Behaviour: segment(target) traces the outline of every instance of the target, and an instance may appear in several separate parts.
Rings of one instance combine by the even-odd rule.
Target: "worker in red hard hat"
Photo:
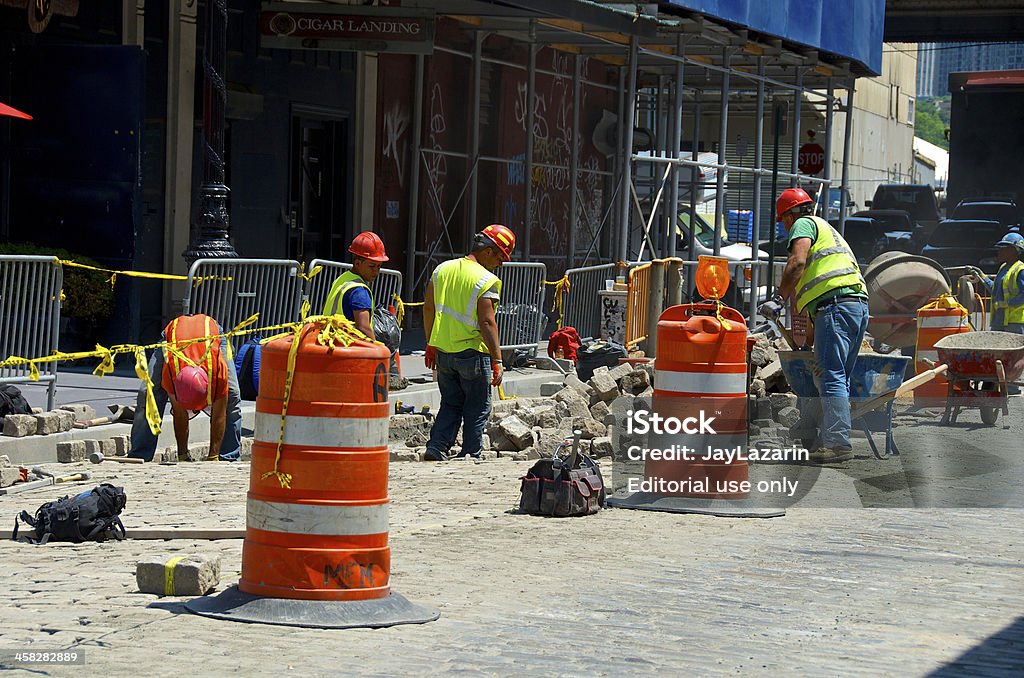
[[[357,329],[372,340],[376,339],[371,322],[375,303],[369,286],[379,275],[382,265],[389,260],[382,239],[375,233],[366,230],[355,237],[347,250],[354,255],[352,268],[341,275],[332,283],[323,311],[324,315],[341,314],[354,323]]]
[[[228,359],[227,341],[216,321],[207,315],[197,314],[175,318],[162,332],[168,347],[153,350],[148,371],[159,416],[163,416],[168,400],[171,404],[174,431],[179,460],[186,458],[189,442],[189,420],[198,412],[204,411],[210,415],[210,444],[207,458],[212,460],[237,461],[240,455],[241,425],[240,391],[234,362]],[[131,449],[129,456],[152,460],[158,439],[151,431],[146,415],[146,387],[144,383],[139,390],[131,435]]]
[[[505,262],[510,261],[516,242],[515,234],[503,225],[493,223],[475,236],[468,256],[443,262],[433,272],[424,296],[424,327],[428,345],[425,358],[426,367],[436,370],[441,399],[440,409],[434,421],[425,455],[426,460],[445,461],[462,425],[463,444],[460,456],[480,458],[482,451],[482,434],[490,413],[491,387],[500,385],[503,377],[503,364],[495,311],[501,291],[501,280],[493,273]]]
[[[782,192],[776,203],[777,217],[787,229],[789,255],[778,291],[779,300],[787,298],[794,300],[798,313],[806,310],[814,326],[813,347],[821,373],[819,386],[820,398],[815,401],[802,403],[800,429],[808,422],[819,423],[817,441],[809,456],[810,462],[825,464],[847,461],[853,457],[851,443],[850,379],[868,324],[868,301],[867,288],[853,253],[841,234],[825,220],[813,215],[814,201],[802,188],[789,188]]]

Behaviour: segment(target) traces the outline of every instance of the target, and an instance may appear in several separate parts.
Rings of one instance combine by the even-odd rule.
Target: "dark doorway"
[[[337,259],[343,254],[346,237],[347,187],[348,158],[347,153],[348,122],[343,118],[297,112],[292,115],[291,132],[289,257],[307,262],[316,258]]]

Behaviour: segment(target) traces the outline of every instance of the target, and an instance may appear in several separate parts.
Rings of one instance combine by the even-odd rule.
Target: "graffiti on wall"
[[[410,122],[408,110],[399,102],[395,102],[391,108],[385,113],[384,122],[383,156],[394,163],[399,185],[404,186],[405,174],[403,164],[406,154],[407,141],[403,138]]]
[[[443,142],[444,134],[447,130],[442,91],[440,83],[435,82],[431,91],[428,113],[428,132],[425,147],[438,152],[425,154],[425,168],[429,187],[428,196],[436,221],[439,225],[445,222],[444,198],[447,175],[447,166],[446,157],[439,152],[444,150]]]

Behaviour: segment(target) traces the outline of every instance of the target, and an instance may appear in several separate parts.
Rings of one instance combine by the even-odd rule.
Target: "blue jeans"
[[[219,458],[225,461],[238,461],[240,457],[240,445],[242,426],[242,416],[240,406],[240,391],[234,362],[227,359],[227,338],[222,338],[220,351],[227,365],[228,379],[228,397],[225,429],[220,449]],[[131,449],[129,456],[142,458],[149,462],[154,458],[158,437],[151,432],[146,417],[146,384],[141,384],[138,393],[131,434]],[[162,375],[164,363],[163,349],[154,349],[148,367],[148,373],[154,385],[153,391],[159,415],[163,417],[168,401],[168,395],[162,386]]]
[[[447,353],[437,350],[437,377],[441,400],[440,409],[435,419],[426,450],[446,454],[455,442],[460,424],[463,424],[463,454],[479,458],[482,450],[482,435],[491,410],[491,362],[489,356],[473,350],[467,350],[457,353]]]
[[[819,394],[822,413],[820,435],[821,446],[827,448],[850,448],[851,413],[850,408],[850,382],[857,356],[868,325],[868,304],[864,301],[829,301],[824,302],[817,308],[814,323],[814,351],[820,370]]]

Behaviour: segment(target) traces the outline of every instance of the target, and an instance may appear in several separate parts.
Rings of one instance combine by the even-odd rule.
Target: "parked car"
[[[872,209],[855,213],[855,217],[872,219],[882,224],[889,236],[889,243],[887,251],[897,250],[915,254],[927,243],[927,236],[923,227],[913,221],[909,213],[904,210],[878,210]]]
[[[921,250],[921,255],[935,260],[945,268],[969,265],[975,266],[988,273],[994,273],[998,268],[994,244],[1000,240],[1005,233],[1005,227],[997,221],[967,220],[957,220],[949,219],[941,221],[929,237],[928,244]]]
[[[859,264],[865,265],[878,255],[887,250],[890,241],[884,225],[873,219],[860,217],[848,217],[845,223],[845,234],[844,238],[850,246]],[[777,257],[785,257],[788,253],[788,234],[777,237],[775,244],[775,252]],[[770,252],[771,240],[765,240],[760,245],[760,249],[764,252]],[[832,226],[839,230],[839,221],[830,221]]]
[[[901,210],[906,211],[914,222],[922,227],[926,235],[930,235],[932,230],[936,227],[940,219],[938,206],[933,189],[930,185],[909,184],[882,184],[877,187],[872,201],[866,201],[865,205],[873,210]]]
[[[845,202],[843,199],[844,191],[840,188],[829,188],[827,193],[824,191],[820,191],[816,194],[810,191],[815,197],[815,213],[825,219],[831,222],[839,219],[844,210],[849,217],[852,209],[856,204],[850,196],[848,191],[845,192]],[[823,201],[828,205],[822,205]]]
[[[987,220],[1000,222],[1008,230],[1014,229],[1019,230],[1021,225],[1020,213],[1015,202],[1011,199],[989,198],[969,198],[960,201],[954,209],[951,218],[957,220]]]

